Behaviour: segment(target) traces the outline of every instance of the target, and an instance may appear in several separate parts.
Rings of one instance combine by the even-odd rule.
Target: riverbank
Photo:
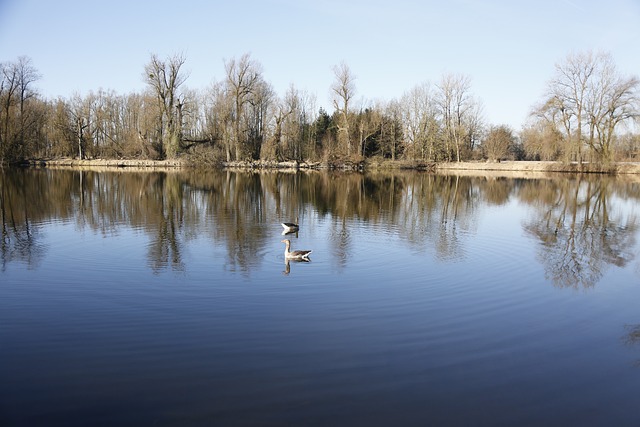
[[[174,168],[182,168],[186,166],[184,162],[180,160],[147,160],[125,159],[86,159],[82,160],[69,158],[64,158],[60,159],[40,160],[33,160],[26,163],[27,166],[37,167],[62,168],[90,168],[94,167],[105,168],[155,168],[159,169]]]
[[[621,162],[615,163],[609,166],[603,166],[596,164],[583,163],[582,165],[575,163],[566,164],[562,162],[548,161],[505,161],[501,162],[480,162],[440,163],[435,167],[440,171],[486,171],[531,172],[572,173],[593,173],[616,174],[640,174],[640,163],[630,162]]]
[[[277,169],[299,170],[320,170],[324,169],[353,171],[374,170],[392,170],[396,169],[411,170],[425,170],[443,172],[468,171],[483,172],[545,172],[627,174],[640,174],[640,163],[632,162],[619,162],[605,168],[599,165],[586,163],[581,165],[576,163],[568,164],[560,162],[546,161],[522,161],[433,163],[402,161],[387,161],[379,162],[371,161],[355,163],[351,162],[333,165],[317,162],[300,162],[294,161],[282,162],[256,161],[254,162],[230,162],[219,166],[224,168],[242,170]],[[149,170],[154,169],[177,169],[193,167],[192,165],[179,159],[172,160],[93,159],[89,160],[68,159],[33,160],[26,165],[35,167],[92,169],[92,168]]]

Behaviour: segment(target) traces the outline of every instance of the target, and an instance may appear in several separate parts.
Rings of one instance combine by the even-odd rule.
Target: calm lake
[[[30,169],[0,171],[0,212],[2,223],[0,286],[0,426],[274,426],[581,425],[640,425],[640,260],[638,253],[640,178],[574,175],[509,178],[418,173],[242,172],[213,171],[105,172]],[[285,262],[283,238],[291,239],[292,249],[312,249],[311,262]],[[299,217],[300,232],[283,236],[281,224]]]

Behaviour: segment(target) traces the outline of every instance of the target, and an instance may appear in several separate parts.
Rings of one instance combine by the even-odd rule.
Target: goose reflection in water
[[[285,258],[285,269],[283,272],[284,275],[289,275],[291,270],[291,263],[309,263],[312,261],[309,259],[289,259]]]
[[[282,233],[283,236],[290,235],[295,235],[296,239],[297,238],[299,237],[297,228],[295,231],[289,231],[283,230]]]

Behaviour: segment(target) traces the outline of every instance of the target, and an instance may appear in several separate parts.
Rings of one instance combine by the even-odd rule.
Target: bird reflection
[[[283,272],[284,275],[289,275],[291,270],[291,263],[307,263],[312,262],[308,259],[302,258],[304,259],[285,259],[285,269]]]
[[[298,230],[292,231],[283,230],[283,232],[281,233],[283,236],[288,235],[295,235],[296,238],[300,237],[298,235],[299,231]]]

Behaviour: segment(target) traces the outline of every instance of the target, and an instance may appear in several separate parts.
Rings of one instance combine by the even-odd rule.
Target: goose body
[[[288,222],[281,223],[282,226],[284,230],[283,229],[283,234],[287,234],[297,232],[299,231],[299,226],[296,218],[296,223]]]
[[[289,239],[285,239],[280,242],[285,243],[285,252],[284,250],[285,259],[308,260],[309,255],[311,254],[312,250],[298,250],[290,251],[290,247],[291,243]]]

